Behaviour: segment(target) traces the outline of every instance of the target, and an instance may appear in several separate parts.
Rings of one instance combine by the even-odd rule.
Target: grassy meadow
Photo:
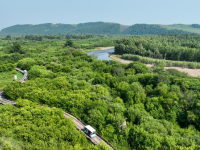
[[[23,76],[23,74],[19,72],[13,71],[9,71],[11,72],[4,72],[0,73],[0,89],[2,89],[7,85],[14,80],[14,75],[17,75],[17,80],[20,80]]]
[[[198,28],[194,28],[189,25],[181,24],[175,24],[171,25],[160,25],[160,26],[169,30],[178,29],[176,30],[181,30],[194,33],[200,34],[200,29]]]

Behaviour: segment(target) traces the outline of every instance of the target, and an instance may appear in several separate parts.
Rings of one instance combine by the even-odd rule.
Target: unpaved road
[[[111,47],[96,47],[95,50],[105,50],[114,49],[114,46],[109,46]]]
[[[200,76],[200,69],[192,69],[177,67],[165,67],[165,71],[167,69],[175,69],[179,71],[188,73],[188,75],[195,77],[196,77]],[[111,58],[121,63],[126,64],[132,63],[134,61],[126,60],[122,59],[118,57],[115,55],[110,55],[110,59]],[[147,67],[151,67],[154,65],[150,64],[146,64]]]
[[[110,58],[111,58],[121,63],[126,64],[132,63],[134,61],[126,60],[122,59],[118,57],[117,56],[112,54],[111,56],[110,54]]]
[[[195,77],[196,77],[200,76],[200,69],[190,69],[186,68],[174,67],[165,67],[165,69],[175,69],[179,71],[188,73],[188,75]]]

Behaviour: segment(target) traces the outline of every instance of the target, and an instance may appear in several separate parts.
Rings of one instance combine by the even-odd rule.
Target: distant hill
[[[200,34],[200,29],[198,24],[188,25],[158,25],[140,24],[136,24],[131,26],[127,26],[116,23],[98,22],[88,22],[90,23],[70,24],[54,24],[50,23],[34,25],[27,24],[25,25],[16,25],[2,29],[0,33],[0,35],[28,35],[32,34],[39,35],[60,34],[64,35],[69,34],[96,34],[117,35],[136,35],[157,34],[186,34],[195,33]]]
[[[140,35],[155,34],[190,34],[190,32],[182,31],[184,30],[171,29],[169,30],[158,25],[154,25],[142,24],[136,24],[134,25],[133,25],[128,28],[122,32],[122,34],[129,35]]]
[[[0,33],[1,34],[17,35],[36,34],[78,34],[120,34],[121,30],[120,28],[121,28],[120,24],[112,23],[96,22],[92,22],[94,23],[83,23],[74,25],[68,24],[51,24],[51,23],[35,25],[17,25],[2,29]]]
[[[180,30],[193,33],[200,34],[200,25],[198,24],[193,24],[189,25],[183,24],[175,24],[171,25],[160,25],[160,27],[165,28],[168,30],[174,30],[172,29],[179,30]]]

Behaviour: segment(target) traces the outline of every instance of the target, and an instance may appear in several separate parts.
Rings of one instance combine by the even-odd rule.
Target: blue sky
[[[200,18],[199,20],[200,10],[199,8],[200,4],[200,0],[0,0],[0,29],[10,26],[18,24],[31,24],[52,23],[56,23],[75,24],[80,23],[101,21],[108,22],[113,22],[120,23],[126,25],[130,25],[138,23],[157,24],[172,24],[176,23],[189,24],[196,23],[200,24]]]

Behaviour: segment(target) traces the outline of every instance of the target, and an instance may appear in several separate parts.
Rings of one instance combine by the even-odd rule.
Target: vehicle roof
[[[96,130],[89,125],[86,125],[85,128],[91,132],[95,132]]]

